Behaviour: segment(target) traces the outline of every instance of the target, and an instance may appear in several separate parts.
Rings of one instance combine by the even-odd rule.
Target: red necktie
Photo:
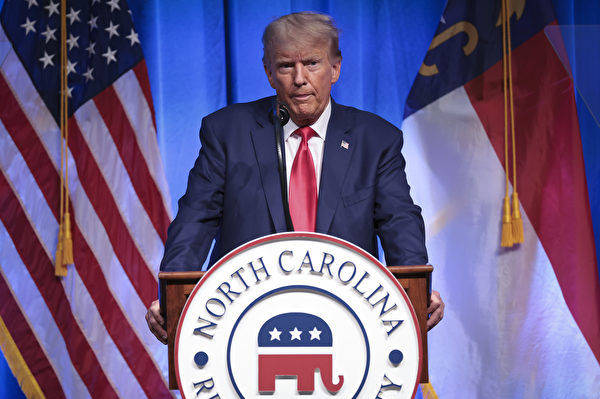
[[[312,128],[306,126],[298,129],[292,133],[301,137],[301,143],[294,159],[290,177],[289,202],[290,212],[295,231],[315,231],[317,204],[317,187],[314,163],[308,145],[308,140],[317,134]]]

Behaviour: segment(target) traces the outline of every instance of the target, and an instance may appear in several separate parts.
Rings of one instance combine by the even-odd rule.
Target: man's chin
[[[296,108],[296,109],[292,108],[290,111],[292,120],[299,126],[303,126],[313,124],[317,120],[319,115],[317,115],[315,111],[311,109],[311,111],[300,108],[301,109]]]

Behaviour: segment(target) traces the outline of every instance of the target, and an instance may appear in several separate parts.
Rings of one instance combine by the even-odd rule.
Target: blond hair
[[[335,62],[341,58],[341,52],[339,48],[339,31],[335,25],[333,19],[328,15],[311,12],[299,12],[285,15],[271,22],[265,29],[262,36],[263,50],[263,64],[267,66],[270,63],[272,54],[276,46],[281,43],[294,44],[302,46],[322,44],[329,45],[329,57],[331,62]]]

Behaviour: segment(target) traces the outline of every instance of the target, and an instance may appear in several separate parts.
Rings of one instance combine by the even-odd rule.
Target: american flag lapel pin
[[[340,146],[345,149],[348,150],[349,148],[349,143],[344,140],[342,140]]]

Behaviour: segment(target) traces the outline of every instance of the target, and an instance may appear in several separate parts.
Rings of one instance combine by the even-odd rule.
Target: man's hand
[[[165,325],[164,319],[160,313],[160,305],[158,300],[152,301],[152,303],[146,314],[145,318],[147,323],[150,330],[156,337],[160,341],[164,344],[167,344],[167,333],[165,329]]]
[[[445,305],[438,291],[433,290],[430,297],[430,304],[427,310],[429,316],[427,322],[427,329],[430,330],[441,321],[444,315],[444,311]]]

